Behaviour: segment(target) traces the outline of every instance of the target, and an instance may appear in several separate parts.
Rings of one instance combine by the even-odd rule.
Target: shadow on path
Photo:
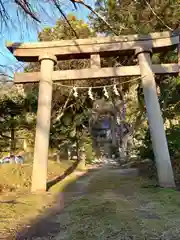
[[[30,224],[23,227],[16,235],[12,236],[12,235],[8,238],[4,238],[6,239],[13,240],[11,239],[18,240],[42,239],[52,239],[52,235],[53,236],[60,233],[62,229],[60,223],[55,221],[55,218],[59,215],[63,217],[63,214],[65,214],[64,205],[70,203],[71,199],[80,195],[83,194],[84,191],[87,185],[83,183],[88,183],[88,180],[92,178],[96,172],[96,175],[98,170],[99,169],[90,169],[89,171],[82,176],[79,177],[78,180],[73,183],[70,184],[66,187],[65,192],[63,192],[59,194],[54,202],[53,207],[50,208],[43,213],[42,212],[42,216],[38,217],[39,218],[33,220]],[[63,175],[54,180],[52,185],[52,181],[49,187],[50,187],[54,184],[60,181],[72,172],[75,166],[73,166],[67,170]]]
[[[71,166],[61,175],[52,180],[47,183],[47,191],[53,186],[64,179],[69,175],[74,172],[77,168],[79,163],[79,161],[77,161],[73,163],[72,166]]]

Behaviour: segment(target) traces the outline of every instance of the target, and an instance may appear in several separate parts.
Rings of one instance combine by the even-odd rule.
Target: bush
[[[180,182],[180,126],[173,126],[172,128],[168,128],[166,131],[167,140],[172,163],[173,171],[174,169],[175,178],[177,182]],[[144,138],[141,139],[143,143],[139,149],[139,154],[142,159],[146,159],[147,158],[152,159],[153,163],[154,163],[153,165],[155,166],[154,157],[151,140],[150,137],[150,132],[148,129],[145,134]]]
[[[180,159],[180,126],[174,126],[171,128],[167,129],[166,133],[167,137],[168,143],[170,154],[172,158],[175,158],[179,157]]]
[[[166,133],[168,144],[170,155],[172,159],[179,157],[180,157],[180,126],[173,126],[172,128],[168,128],[166,131]],[[139,149],[139,154],[143,159],[146,158],[154,159],[154,157],[151,140],[150,136],[150,132],[149,129],[148,129],[145,134],[144,138],[141,139],[143,142],[142,146]]]
[[[143,142],[142,143],[138,150],[138,156],[139,154],[141,158],[144,159],[148,158],[154,160],[154,156],[152,146],[150,135],[150,132],[148,128],[144,133],[144,136],[139,137],[138,141],[139,140]]]

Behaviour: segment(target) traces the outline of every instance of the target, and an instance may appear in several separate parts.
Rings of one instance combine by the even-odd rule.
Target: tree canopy
[[[126,0],[119,1],[113,0],[97,0],[95,6],[96,6],[95,10],[103,16],[116,31],[119,35],[122,34],[133,34],[137,33],[146,34],[150,32],[160,31],[167,30],[177,30],[180,26],[180,6],[177,0],[170,1],[168,0],[161,1],[149,0],[151,1],[141,0],[136,1]],[[95,16],[91,14],[90,17],[91,23],[93,27],[96,31],[107,35],[112,34],[102,22]]]
[[[121,1],[109,0],[105,1],[101,0],[97,0],[95,6],[95,10],[103,16],[108,21],[118,34],[136,34],[134,33],[147,34],[150,32],[171,30],[174,31],[179,31],[180,23],[180,6],[177,0],[171,1],[167,0],[158,2],[153,0],[149,1],[144,0],[132,1]],[[173,136],[177,135],[179,130],[178,124],[180,120],[179,113],[180,101],[179,88],[180,86],[179,81],[179,77],[161,76],[156,76],[156,81],[159,91],[159,99],[165,123],[167,130],[168,138],[171,139],[170,146],[171,155],[178,154],[177,148],[178,142],[177,138],[174,138],[174,149],[173,146]],[[146,123],[142,129],[142,123],[145,119],[145,105],[141,83],[136,87],[137,91],[138,105],[135,100],[132,104],[130,99],[128,103],[129,112],[136,116],[134,120],[137,125],[141,126],[141,130],[136,132],[135,135],[140,141],[145,139],[144,146],[143,143],[140,153],[146,157],[148,156],[152,156],[152,147],[150,143],[150,137],[147,124]],[[152,59],[153,63],[157,64],[162,63],[172,63],[178,61],[177,50],[158,54],[153,54]],[[114,35],[95,15],[90,14],[89,19],[90,19],[91,27],[97,32],[106,35]],[[134,65],[134,59],[119,59],[117,58],[112,60],[121,65]],[[130,85],[125,89],[133,89],[131,84]],[[133,99],[134,101],[136,97],[135,94]],[[110,59],[111,63],[112,59]],[[128,92],[132,92],[132,90]]]
[[[116,1],[112,0],[107,1],[97,0],[95,6],[95,10],[98,15],[90,14],[89,19],[89,23],[86,23],[82,20],[78,19],[72,14],[67,15],[66,18],[62,17],[57,21],[55,26],[45,28],[40,32],[38,37],[39,41],[47,41],[73,39],[77,38],[76,34],[81,38],[87,38],[97,36],[99,33],[105,35],[123,34],[146,33],[157,31],[162,31],[171,29],[175,30],[179,27],[180,19],[179,11],[180,7],[176,1],[169,1],[167,0],[159,2],[153,0],[149,1],[144,0],[134,1]],[[78,98],[74,97],[71,90],[73,85],[80,87],[85,86],[95,86],[108,84],[107,80],[98,80],[92,82],[88,81],[64,82],[63,85],[70,85],[71,87],[54,84],[53,91],[51,136],[50,146],[59,148],[64,145],[79,139],[79,135],[83,135],[87,134],[89,114],[93,107],[93,102],[89,97],[86,90],[82,89],[78,90]],[[25,122],[24,121],[29,121],[31,115],[32,119],[28,130],[34,132],[37,106],[38,88],[37,84],[28,84],[24,86],[24,95],[18,95],[16,90],[8,95],[3,95],[2,102],[2,118],[4,117],[1,130],[1,135],[5,135],[12,126],[12,122],[14,122],[15,130],[19,131]],[[178,140],[174,141],[173,136],[177,135],[178,128],[177,123],[179,120],[179,106],[180,102],[179,95],[179,77],[160,76],[162,77],[156,77],[157,86],[160,90],[159,99],[165,122],[172,127],[167,129],[171,147],[171,153],[177,152]],[[122,86],[120,90],[128,93],[130,97],[127,97],[127,117],[128,121],[134,122],[136,126],[141,126],[142,130],[137,129],[134,133],[134,137],[143,141],[142,148],[137,150],[141,153],[146,150],[151,151],[149,133],[147,129],[147,123],[145,119],[145,111],[144,102],[141,84],[133,84],[127,83]],[[56,70],[77,69],[81,69],[89,66],[89,60],[76,60],[59,61],[56,66]],[[102,67],[120,65],[136,65],[135,58],[130,59],[128,56],[121,57],[119,56],[115,58],[102,58]],[[177,52],[171,51],[166,53],[156,54],[152,56],[153,63],[170,62],[177,62]],[[39,71],[40,65],[36,63],[32,63],[24,70],[29,72],[34,71]],[[30,15],[35,13],[36,5],[28,5],[29,13],[24,12],[34,19],[35,15]],[[93,90],[93,96],[98,99],[103,97],[102,89]],[[110,101],[116,101],[109,90]],[[104,21],[97,15],[104,16]],[[10,117],[14,111],[13,119]],[[111,29],[106,23],[110,23]],[[38,4],[42,4],[41,0]],[[54,0],[53,4],[57,4]],[[25,3],[26,1],[20,1]]]

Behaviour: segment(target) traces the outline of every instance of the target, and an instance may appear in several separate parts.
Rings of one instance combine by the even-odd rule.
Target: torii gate
[[[153,33],[146,36],[136,35],[113,37],[105,37],[87,39],[69,40],[65,40],[48,42],[26,43],[19,43],[7,44],[7,48],[11,51],[18,60],[26,62],[41,62],[41,68],[40,72],[26,73],[15,73],[14,80],[15,84],[22,83],[26,83],[39,82],[39,93],[37,117],[36,135],[35,139],[34,156],[32,179],[32,191],[46,191],[47,170],[51,112],[52,90],[53,81],[55,81],[106,78],[128,76],[142,76],[142,83],[151,135],[153,148],[157,166],[159,181],[160,185],[164,187],[173,187],[175,186],[171,164],[161,112],[156,91],[155,74],[179,74],[179,68],[178,63],[170,64],[158,64],[152,65],[151,58],[151,53],[162,52],[170,49],[174,49],[180,46],[180,39],[178,33],[164,32],[159,33]],[[101,68],[101,57],[108,56],[116,56],[122,54],[131,55],[136,54],[140,65],[130,66],[115,67]],[[76,59],[85,59],[89,58],[91,65],[89,69],[57,71],[52,71],[57,60]]]

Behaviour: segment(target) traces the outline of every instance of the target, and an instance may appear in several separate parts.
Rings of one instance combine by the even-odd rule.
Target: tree
[[[134,33],[146,34],[150,32],[158,31],[171,30],[178,31],[177,29],[180,25],[180,14],[179,16],[180,7],[177,1],[164,1],[158,2],[153,0],[149,1],[144,0],[136,1],[118,1],[110,0],[106,1],[100,0],[96,0],[96,11],[100,13],[108,21],[118,34],[136,34]],[[177,116],[176,108],[179,104],[179,98],[177,92],[179,88],[177,82],[178,82],[177,78],[172,79],[164,76],[156,77],[157,85],[161,90],[160,102],[165,119],[174,119],[175,115]],[[174,51],[169,51],[169,52],[158,54],[153,54],[152,59],[153,63],[157,63],[166,62],[170,63],[176,61],[177,61],[177,53]],[[113,35],[113,33],[95,16],[91,14],[90,17],[91,25],[97,32],[102,33],[106,35]],[[142,92],[141,83],[137,88],[137,93],[139,101],[137,110],[140,114],[137,119],[144,113],[145,109],[144,98]],[[125,59],[116,58],[117,64],[124,65],[135,65],[134,59]],[[147,129],[143,133],[149,137],[149,134],[147,134]],[[172,115],[172,109],[175,109],[175,111]],[[131,87],[132,86],[128,86],[127,89]],[[172,107],[174,103],[175,108]],[[141,11],[144,14],[140,14]],[[140,134],[143,134],[142,130]]]
[[[78,97],[76,98],[73,96],[72,87],[63,86],[62,84],[74,85],[79,86],[88,86],[89,83],[85,81],[78,81],[71,83],[64,83],[64,82],[59,85],[55,83],[53,89],[52,115],[51,120],[51,124],[50,147],[57,149],[63,149],[67,146],[75,142],[80,146],[83,142],[79,142],[80,136],[86,132],[88,119],[88,112],[91,107],[92,103],[89,98],[87,94],[87,90],[78,90]],[[57,22],[55,26],[51,28],[46,28],[41,32],[39,34],[39,41],[50,41],[57,40],[74,39],[75,37],[73,34],[72,30],[64,19],[60,18]],[[78,19],[71,14],[67,16],[68,20],[81,38],[87,38],[95,35],[91,28],[83,21]],[[77,69],[81,69],[86,67],[90,64],[88,60],[80,60],[72,59],[74,60],[59,61],[55,68],[56,70]],[[40,70],[40,63],[30,63],[26,69],[28,72]],[[27,93],[33,89],[38,89],[38,85],[27,84],[25,87],[25,92]]]
[[[162,31],[166,30],[170,28],[176,30],[180,25],[180,14],[179,16],[180,7],[177,1],[168,1],[168,0],[159,2],[152,0],[149,2],[145,0],[133,1],[128,0],[128,1],[122,0],[124,1],[107,0],[105,1],[101,0],[97,0],[95,10],[103,16],[119,34],[136,34],[134,33],[146,34],[150,32],[158,31]],[[167,63],[177,62],[177,53],[174,51],[169,51],[169,52],[158,54],[153,54],[152,61],[157,64],[162,62]],[[113,33],[95,16],[91,14],[90,19],[91,26],[98,32],[107,35],[113,35]],[[118,58],[114,59],[110,59],[110,62],[114,61],[116,64],[123,65],[134,65],[134,58],[130,59],[125,57],[122,59]],[[143,98],[141,85],[139,85],[137,89],[138,96],[139,102],[139,110],[140,108],[142,113],[144,110],[144,102]],[[166,81],[163,75],[156,79],[159,86]],[[126,86],[126,91],[130,87],[128,83]],[[138,13],[143,12],[143,15]]]
[[[18,137],[16,133],[23,129],[32,130],[34,127],[35,120],[34,115],[27,113],[32,113],[32,109],[29,108],[30,104],[32,107],[33,103],[33,99],[31,98],[32,101],[29,101],[27,96],[24,93],[23,87],[21,86],[15,86],[11,83],[3,83],[2,85],[1,83],[0,100],[1,104],[0,105],[0,110],[1,114],[0,121],[0,130],[1,146],[1,150],[5,150],[4,148],[10,152],[10,155],[15,155],[16,149],[16,144],[18,139],[24,139],[24,136],[22,135]]]
[[[180,129],[179,125],[180,119],[180,96],[179,98],[180,90],[180,78],[178,77],[166,77],[160,84],[160,89],[159,100],[161,107],[162,112],[167,135],[168,143],[171,157],[173,158],[173,162],[178,156],[179,154],[179,150],[180,143],[179,138],[176,137],[178,136]],[[147,157],[148,155],[152,156],[152,147],[150,143],[150,135],[148,130],[146,130],[143,149],[142,147],[141,150],[141,154]]]
[[[158,31],[171,30],[169,29],[176,30],[180,25],[180,14],[179,16],[180,6],[176,0],[171,1],[167,0],[161,1],[149,0],[151,1],[141,0],[136,1],[126,0],[119,1],[111,0],[96,0],[96,6],[95,10],[103,16],[119,34],[135,34],[137,33],[146,34],[150,32]],[[95,16],[91,14],[90,19],[94,29],[98,32],[108,35],[113,33]],[[142,12],[144,14],[138,14]]]
[[[27,20],[32,20],[32,23],[41,23],[42,21],[47,23],[48,20],[49,24],[53,17],[60,15],[66,22],[72,31],[74,36],[79,39],[79,36],[71,24],[71,23],[68,19],[66,14],[67,6],[64,2],[60,0],[56,0],[46,1],[40,0],[35,3],[34,1],[28,0],[18,0],[4,1],[0,0],[0,7],[1,23],[1,27],[2,27],[1,31],[4,31],[3,26],[5,25],[6,28],[11,26],[18,21],[19,25],[23,23],[24,25],[24,19]],[[94,14],[111,29],[113,30],[107,21],[103,20],[105,19],[95,11],[93,9],[90,5],[86,4],[83,0],[68,0],[69,5],[68,5],[71,9],[72,5],[77,11],[77,5],[81,5],[89,10]],[[11,9],[15,10],[16,14],[12,14],[12,11],[9,10]],[[16,16],[14,20],[12,16]],[[28,21],[28,26],[30,22],[31,21]],[[65,5],[66,9],[63,9]]]
[[[64,3],[61,1],[57,0],[47,1],[43,1],[41,0],[35,3],[34,1],[28,0],[12,0],[8,2],[7,2],[0,0],[0,12],[2,24],[3,23],[7,25],[12,19],[11,18],[10,6],[15,8],[17,14],[17,18],[22,15],[25,17],[29,17],[32,20],[39,23],[42,21],[42,17],[44,17],[44,13],[48,14],[47,13],[46,9],[51,9],[51,15],[54,11],[52,10],[57,9],[60,13],[65,15],[63,11],[63,7]],[[77,9],[76,5],[75,0],[68,0],[70,9],[73,6]]]

